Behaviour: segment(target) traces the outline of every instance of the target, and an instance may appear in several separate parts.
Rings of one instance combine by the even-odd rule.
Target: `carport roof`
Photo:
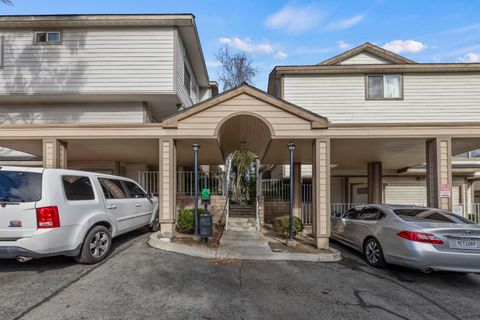
[[[162,124],[162,128],[177,128],[178,122],[191,116],[208,109],[242,94],[246,94],[285,111],[298,117],[311,122],[311,129],[323,129],[328,128],[329,124],[328,119],[277,97],[271,95],[259,89],[245,83],[241,85],[229,90],[209,99],[192,106],[163,119]]]

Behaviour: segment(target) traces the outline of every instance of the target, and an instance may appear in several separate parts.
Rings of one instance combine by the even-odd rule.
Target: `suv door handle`
[[[142,205],[143,204],[137,203],[136,202],[136,207],[141,207]]]
[[[107,206],[107,209],[114,209],[118,208],[114,205],[109,205],[111,206]]]

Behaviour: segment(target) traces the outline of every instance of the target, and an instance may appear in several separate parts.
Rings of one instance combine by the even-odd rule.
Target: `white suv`
[[[29,168],[17,167],[0,167],[0,258],[15,258],[21,262],[36,258],[57,255],[73,256],[80,263],[96,263],[105,258],[110,250],[113,237],[146,226],[155,231],[159,230],[158,199],[145,192],[137,183],[130,179],[109,175],[62,169]]]

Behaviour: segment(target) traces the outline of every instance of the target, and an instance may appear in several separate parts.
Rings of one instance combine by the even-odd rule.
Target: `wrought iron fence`
[[[271,198],[276,198],[281,200],[282,201],[289,201],[289,183],[284,182],[282,179],[263,179],[262,182],[262,194],[264,197]]]
[[[209,172],[199,171],[199,177],[198,181],[199,189],[206,188],[210,189],[212,195],[224,195],[224,181],[222,173],[218,172]],[[176,182],[177,194],[189,195],[193,195],[195,190],[194,185],[194,171],[177,171],[177,178]],[[138,182],[146,191],[154,194],[158,194],[158,188],[159,178],[158,171],[140,171],[138,174]]]

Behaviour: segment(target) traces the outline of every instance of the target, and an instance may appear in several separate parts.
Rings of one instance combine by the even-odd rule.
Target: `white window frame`
[[[404,98],[403,74],[399,74],[395,73],[396,74],[369,74],[365,75],[365,100],[403,100]],[[381,77],[384,79],[385,75],[386,77],[388,75],[395,75],[400,77],[400,86],[399,90],[400,96],[398,97],[393,98],[385,97],[369,97],[369,77]]]
[[[62,44],[63,40],[63,33],[60,31],[35,31],[34,34],[34,40],[33,38],[34,44],[41,45],[51,45]],[[57,33],[59,36],[59,40],[57,41],[48,41],[48,35],[53,33]],[[46,41],[37,41],[37,35],[42,33],[45,33],[46,37]]]

